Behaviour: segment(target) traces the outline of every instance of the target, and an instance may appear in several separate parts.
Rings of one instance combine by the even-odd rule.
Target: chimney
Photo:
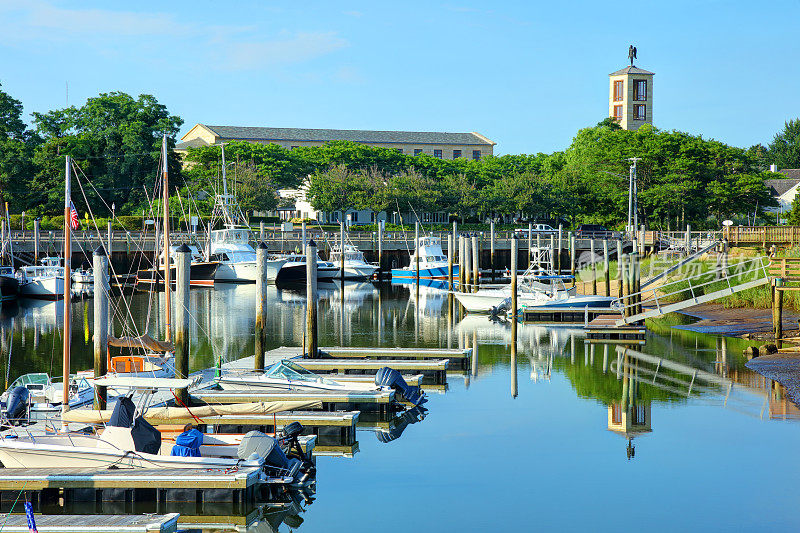
[[[770,171],[772,172],[776,172],[778,171],[777,166],[776,164],[771,164],[770,167]]]

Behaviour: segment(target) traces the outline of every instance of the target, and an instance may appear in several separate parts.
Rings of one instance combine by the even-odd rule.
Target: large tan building
[[[654,73],[644,70],[632,65],[610,74],[609,111],[609,116],[617,120],[622,128],[628,130],[636,130],[644,124],[653,124],[653,79]]]
[[[228,141],[239,140],[266,144],[273,143],[288,149],[300,147],[319,147],[330,141],[343,140],[352,141],[370,146],[394,149],[407,155],[418,155],[422,153],[443,159],[467,158],[476,160],[488,155],[493,155],[494,142],[479,133],[417,132],[321,129],[215,126],[202,124],[197,124],[182,137],[182,142],[176,146],[176,151],[184,151],[188,148],[218,144]]]

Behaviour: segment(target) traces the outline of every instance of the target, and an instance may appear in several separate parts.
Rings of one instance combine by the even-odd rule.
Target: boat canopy
[[[170,378],[128,376],[106,376],[94,380],[95,386],[104,386],[112,388],[151,389],[177,389],[186,388],[192,385],[196,380],[192,379]]]
[[[159,341],[154,339],[147,334],[136,337],[122,337],[118,338],[113,336],[108,336],[108,345],[120,348],[142,348],[157,352],[169,352],[174,351],[174,347],[171,342]]]

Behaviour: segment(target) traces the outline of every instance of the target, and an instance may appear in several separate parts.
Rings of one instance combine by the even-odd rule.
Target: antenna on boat
[[[65,194],[64,217],[64,278],[63,282],[64,292],[63,333],[63,350],[62,387],[63,391],[62,400],[62,415],[69,410],[69,394],[71,323],[71,274],[70,270],[71,252],[71,234],[72,214],[71,191],[71,156],[65,155]],[[66,430],[68,425],[62,418],[62,429]]]
[[[165,320],[166,324],[165,341],[171,341],[171,283],[170,260],[170,234],[168,202],[169,202],[168,181],[167,135],[164,132],[162,141],[163,175],[162,197],[163,199],[163,223],[164,227],[163,231],[164,239],[163,251],[164,255],[164,272],[165,294]]]

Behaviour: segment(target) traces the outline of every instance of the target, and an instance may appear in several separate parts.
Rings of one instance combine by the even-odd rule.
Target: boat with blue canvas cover
[[[419,279],[434,279],[445,280],[448,276],[448,260],[443,251],[441,245],[441,238],[432,236],[426,236],[424,237],[419,237],[415,251],[410,257],[410,263],[407,267],[392,269],[391,274],[393,280],[412,279],[416,279],[416,256],[419,255]],[[456,279],[458,275],[458,264],[453,264],[453,275]]]

